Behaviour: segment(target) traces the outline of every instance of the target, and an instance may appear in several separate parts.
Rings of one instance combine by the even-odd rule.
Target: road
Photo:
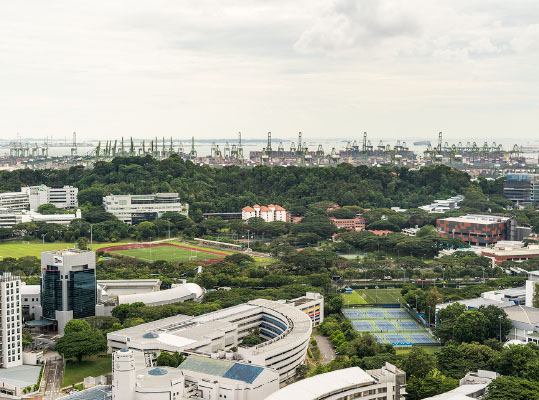
[[[62,359],[50,359],[47,363],[45,372],[46,380],[45,397],[44,395],[43,400],[54,400],[60,397],[60,391],[62,379],[63,371],[63,363]]]
[[[316,335],[314,337],[317,342],[321,355],[321,361],[324,366],[334,359],[336,355],[332,344],[328,338],[324,336]]]

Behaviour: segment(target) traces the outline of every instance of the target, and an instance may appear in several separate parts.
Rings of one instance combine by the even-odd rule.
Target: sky
[[[240,130],[246,139],[264,138],[268,130],[277,138],[296,137],[298,130],[307,138],[359,138],[364,130],[373,138],[390,139],[399,137],[436,140],[437,133],[464,140],[539,141],[539,3],[535,0],[504,1],[490,0],[292,0],[151,0],[78,1],[70,0],[30,0],[22,2],[0,2],[0,138],[7,139],[15,136],[64,138],[76,130],[79,139],[174,137],[185,141],[193,135],[198,139],[231,138]]]

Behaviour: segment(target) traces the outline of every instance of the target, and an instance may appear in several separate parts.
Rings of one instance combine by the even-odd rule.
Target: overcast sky
[[[172,136],[177,139],[234,137],[239,130],[248,138],[263,138],[268,130],[278,138],[295,137],[299,130],[308,138],[355,137],[367,130],[372,138],[416,137],[434,140],[438,131],[470,140],[539,139],[539,2],[535,0],[504,1],[468,0],[257,0],[154,0],[34,1],[0,1],[0,138],[10,138],[19,132],[24,136],[62,138],[75,130],[81,139],[94,138]]]

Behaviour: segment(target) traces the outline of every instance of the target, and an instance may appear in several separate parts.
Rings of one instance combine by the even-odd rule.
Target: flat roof
[[[539,309],[531,307],[515,305],[514,306],[506,308],[504,310],[510,319],[514,321],[531,324],[539,324]]]
[[[449,217],[441,219],[442,221],[461,222],[475,223],[484,224],[490,224],[495,223],[504,222],[510,219],[509,217],[500,216],[492,215],[481,215],[472,214],[458,217]]]
[[[41,366],[29,365],[23,365],[9,368],[0,368],[0,381],[13,386],[20,388],[24,388],[28,386],[32,386],[36,384],[38,380],[41,369]]]
[[[440,309],[444,308],[450,305],[455,303],[459,303],[465,305],[469,308],[478,308],[482,306],[488,307],[486,306],[492,305],[496,306],[500,308],[506,308],[514,306],[514,302],[510,301],[502,301],[482,298],[481,296],[477,298],[461,300],[450,302],[440,304],[437,308]]]
[[[111,386],[106,386],[101,385],[97,386],[63,397],[61,398],[64,400],[105,400],[110,399],[111,393]]]
[[[24,295],[39,295],[40,293],[41,288],[40,285],[27,285],[23,284],[21,287],[21,294]]]
[[[190,355],[178,368],[184,371],[191,371],[209,375],[216,376],[252,384],[265,369],[264,367],[240,363],[200,356]]]
[[[268,396],[265,400],[312,400],[320,398],[324,395],[354,387],[355,386],[361,386],[374,383],[375,379],[359,367],[353,367],[345,369],[330,372],[307,378],[287,386]]]

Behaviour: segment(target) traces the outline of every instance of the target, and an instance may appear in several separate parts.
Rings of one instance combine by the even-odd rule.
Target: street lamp
[[[42,234],[42,246],[43,252],[45,251],[44,242],[45,234]]]
[[[149,240],[150,238],[150,243],[148,244],[150,244],[149,248],[150,262],[152,262],[152,238],[150,235]]]

